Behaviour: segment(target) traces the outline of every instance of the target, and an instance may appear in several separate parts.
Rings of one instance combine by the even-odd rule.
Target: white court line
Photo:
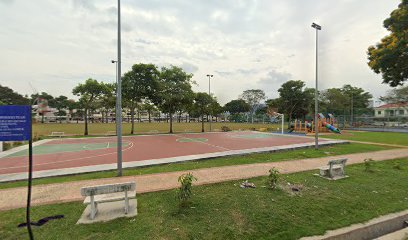
[[[106,148],[109,148],[110,144],[110,142],[108,140]]]
[[[194,138],[183,137],[182,135],[174,134],[175,136],[179,136],[179,137],[188,139],[193,140],[193,142],[196,142],[204,144],[217,148],[224,150],[230,151],[232,149],[230,149],[223,147],[208,143],[209,142],[195,141],[194,140]]]
[[[78,158],[76,158],[60,161],[50,162],[38,164],[34,164],[33,166],[39,166],[55,164],[60,163],[69,162],[86,159],[90,159],[91,158],[104,156],[111,155],[117,153],[117,151],[114,152],[90,156]],[[14,169],[19,168],[24,168],[29,166],[27,165],[24,165],[20,166],[10,167],[4,168],[0,168],[0,170]],[[132,148],[134,144],[132,143],[134,142],[129,142],[129,147],[122,150],[122,152],[126,151]]]

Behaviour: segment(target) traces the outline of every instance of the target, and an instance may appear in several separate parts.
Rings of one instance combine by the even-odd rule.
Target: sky
[[[382,83],[381,75],[375,74],[367,65],[367,48],[389,33],[383,27],[382,22],[399,4],[400,0],[228,0],[121,0],[122,20],[122,73],[127,72],[135,63],[152,63],[158,66],[176,65],[193,74],[193,79],[197,84],[193,87],[195,91],[208,91],[208,74],[215,75],[211,80],[211,90],[222,104],[237,98],[246,89],[263,89],[268,98],[277,98],[280,85],[289,80],[303,80],[307,87],[315,87],[315,30],[311,27],[312,21],[320,24],[322,29],[319,33],[319,89],[325,89],[349,84],[360,87],[372,93],[376,99],[391,88]],[[0,0],[0,84],[9,87],[22,94],[30,94],[44,91],[56,96],[65,95],[73,99],[72,88],[90,78],[106,82],[115,82],[115,65],[110,61],[117,58],[117,0],[38,0],[34,1],[18,0]]]

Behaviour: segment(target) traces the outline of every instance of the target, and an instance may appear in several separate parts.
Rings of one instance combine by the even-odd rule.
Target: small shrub
[[[279,178],[279,170],[274,167],[273,168],[269,170],[269,174],[267,180],[267,184],[270,189],[274,189],[278,186],[277,185]]]
[[[186,206],[192,196],[192,183],[193,181],[197,181],[197,178],[192,175],[192,173],[189,173],[179,176],[178,181],[180,184],[180,186],[177,192],[177,197],[180,202],[181,207],[182,206]]]
[[[4,151],[8,150],[12,148],[12,144],[9,142],[3,142],[3,151]]]
[[[221,129],[222,132],[228,132],[232,130],[227,126],[222,126]]]
[[[373,166],[374,164],[374,160],[370,159],[365,159],[364,161],[365,171],[368,172],[374,172]]]
[[[254,131],[256,131],[256,128],[254,127],[250,127],[249,130]]]

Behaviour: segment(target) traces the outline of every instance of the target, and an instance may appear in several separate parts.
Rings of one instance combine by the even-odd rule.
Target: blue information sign
[[[30,140],[31,136],[31,106],[19,106],[10,105],[6,106],[0,106],[0,141],[26,141]]]

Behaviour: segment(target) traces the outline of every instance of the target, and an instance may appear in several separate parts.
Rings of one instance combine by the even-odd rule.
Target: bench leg
[[[97,212],[97,204],[94,200],[94,196],[92,196],[94,195],[90,196],[91,200],[91,209],[90,218],[92,221],[95,217]]]
[[[129,210],[129,204],[128,193],[129,192],[125,191],[125,214],[128,214]]]

